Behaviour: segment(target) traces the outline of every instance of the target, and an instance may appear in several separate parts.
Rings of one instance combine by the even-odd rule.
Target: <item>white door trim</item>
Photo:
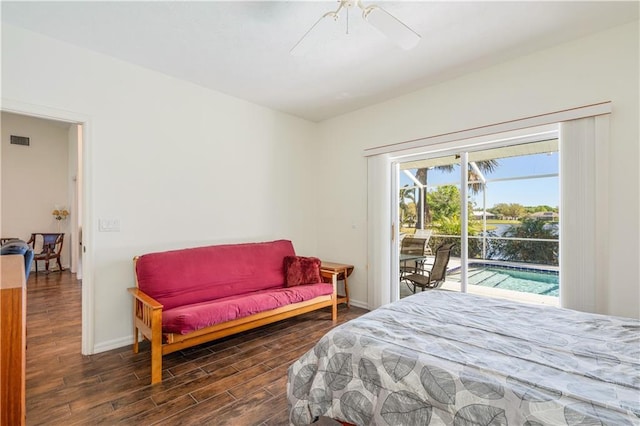
[[[91,118],[86,114],[22,102],[13,99],[1,98],[0,111],[24,115],[33,117],[59,121],[82,125],[83,133],[83,145],[82,172],[83,177],[81,190],[83,195],[82,210],[83,249],[82,258],[83,271],[82,286],[82,329],[81,352],[85,356],[94,353],[94,291],[93,268],[93,234],[92,230],[93,216],[92,188],[91,161],[92,146],[91,141]]]

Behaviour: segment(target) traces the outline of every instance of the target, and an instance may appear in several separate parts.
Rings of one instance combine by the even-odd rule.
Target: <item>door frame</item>
[[[82,203],[76,207],[81,211],[82,243],[82,252],[80,253],[82,265],[82,309],[81,326],[82,330],[81,351],[82,355],[89,355],[94,353],[94,290],[93,267],[93,232],[91,224],[93,223],[92,180],[90,163],[92,150],[91,135],[91,119],[87,114],[27,103],[10,99],[3,98],[0,107],[0,111],[32,117],[58,121],[82,126],[82,159],[78,158],[81,168],[82,178],[81,185]]]
[[[392,160],[392,170],[399,170],[393,174],[391,184],[394,191],[391,205],[394,212],[398,211],[400,183],[399,179],[401,166],[403,163],[442,157],[455,156],[459,159],[460,174],[457,181],[460,186],[460,198],[461,232],[460,238],[461,250],[460,260],[461,292],[467,292],[469,259],[468,250],[469,241],[468,234],[468,217],[470,213],[468,209],[468,197],[469,193],[468,182],[468,155],[471,153],[505,147],[539,142],[548,139],[559,139],[559,123],[545,126],[520,130],[516,133],[506,133],[490,135],[490,140],[477,140],[461,141],[459,147],[443,150],[432,151],[425,147],[424,152],[406,157]],[[396,276],[392,276],[392,301],[397,300],[400,294],[396,292]],[[399,225],[399,221],[397,216],[392,216],[395,223]],[[399,238],[399,228],[395,235],[391,238]],[[397,265],[396,258],[392,257],[393,265]]]

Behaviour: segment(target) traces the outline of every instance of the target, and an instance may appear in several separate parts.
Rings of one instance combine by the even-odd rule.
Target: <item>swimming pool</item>
[[[510,267],[488,264],[473,264],[469,266],[468,275],[469,284],[503,289],[556,297],[559,295],[559,277],[557,271],[538,270],[536,269]],[[459,270],[448,276],[459,278]]]

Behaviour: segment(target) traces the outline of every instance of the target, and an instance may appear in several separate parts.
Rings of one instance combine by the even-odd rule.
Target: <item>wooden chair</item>
[[[441,244],[436,250],[434,262],[430,271],[424,270],[424,263],[415,273],[404,276],[404,280],[409,282],[409,286],[413,285],[413,294],[418,286],[424,291],[425,288],[431,289],[439,287],[445,281],[447,265],[450,259],[451,250],[455,243]]]
[[[61,263],[61,254],[64,238],[64,233],[32,233],[30,240],[26,243],[30,244],[34,252],[34,256],[33,260],[35,265],[35,272],[38,273],[38,260],[45,260],[45,269],[48,274],[49,272],[49,262],[54,258],[57,262],[59,272],[64,270]],[[40,247],[40,241],[42,241],[42,248],[40,252],[36,252],[36,247]]]

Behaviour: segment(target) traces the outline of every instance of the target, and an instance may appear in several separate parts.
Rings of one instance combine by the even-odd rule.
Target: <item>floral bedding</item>
[[[287,389],[291,424],[306,425],[323,416],[359,425],[583,425],[640,425],[640,321],[438,290],[418,294],[384,306],[334,329],[289,368]]]

